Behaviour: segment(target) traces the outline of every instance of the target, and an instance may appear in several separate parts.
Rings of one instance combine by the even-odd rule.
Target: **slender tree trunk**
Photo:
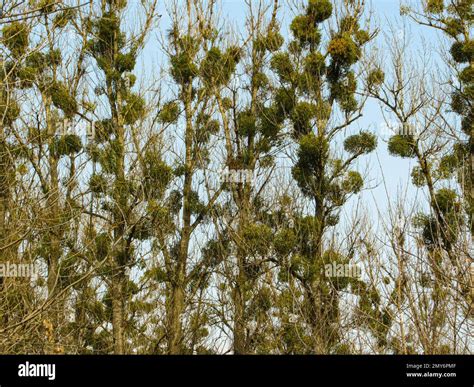
[[[116,125],[118,136],[118,158],[117,172],[114,191],[115,191],[115,198],[117,207],[114,212],[114,235],[115,253],[113,257],[113,265],[114,269],[111,281],[112,313],[112,318],[114,342],[114,354],[125,354],[124,343],[124,292],[126,279],[125,270],[125,266],[128,260],[128,255],[126,243],[125,216],[127,201],[126,193],[124,192],[125,176],[124,153],[124,132],[123,127],[118,116],[116,114]]]
[[[61,224],[60,215],[61,211],[59,199],[59,180],[58,165],[59,161],[56,153],[54,144],[56,132],[55,124],[52,119],[52,114],[50,108],[50,101],[47,96],[45,102],[46,119],[49,133],[51,137],[49,150],[48,165],[50,177],[46,203],[47,207],[49,235],[48,268],[47,286],[49,298],[55,297],[59,290],[59,269],[61,254]],[[63,320],[61,311],[63,307],[57,299],[51,308],[51,326],[49,338],[50,338],[48,352],[54,353],[56,345],[58,341],[59,328]]]
[[[183,194],[183,204],[182,225],[179,249],[176,268],[173,277],[173,281],[171,289],[171,300],[168,312],[168,354],[179,354],[183,352],[183,335],[182,320],[185,308],[185,299],[186,277],[187,263],[191,231],[191,201],[194,163],[193,160],[193,143],[194,133],[192,119],[192,109],[191,105],[192,97],[192,84],[188,84],[183,90],[185,109],[186,122],[185,145],[185,168]]]
[[[245,267],[246,263],[246,254],[244,248],[239,247],[237,254],[237,264],[238,272],[235,286],[233,294],[234,296],[234,324],[233,331],[234,339],[233,337],[234,354],[247,354],[247,345],[246,328],[247,324],[246,311],[246,285],[248,281]],[[241,216],[241,226],[246,223],[245,216]],[[239,234],[242,235],[241,231]]]
[[[123,321],[124,317],[123,312],[124,308],[123,301],[123,276],[120,270],[112,279],[111,285],[112,303],[112,322],[113,328],[114,350],[114,354],[124,354],[124,338]]]
[[[125,167],[125,132],[124,123],[121,110],[122,106],[122,96],[118,82],[109,80],[107,83],[107,92],[111,108],[113,125],[114,125],[118,144],[116,151],[117,155],[117,166],[115,178],[114,197],[116,205],[113,218],[114,240],[115,252],[113,258],[113,274],[111,278],[112,318],[114,345],[114,354],[125,354],[125,335],[124,331],[125,311],[125,285],[126,281],[125,266],[129,258],[127,248],[126,234],[127,194],[125,188],[126,184]],[[120,52],[118,45],[118,33],[115,29],[112,48],[113,64],[115,65]],[[117,12],[117,1],[113,0],[110,7],[112,12]]]

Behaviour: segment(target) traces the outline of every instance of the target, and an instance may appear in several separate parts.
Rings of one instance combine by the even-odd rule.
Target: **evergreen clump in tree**
[[[13,57],[17,58],[21,58],[27,51],[29,43],[29,36],[30,34],[29,27],[26,23],[17,21],[5,25],[2,30],[2,41],[3,43],[11,53]]]
[[[416,152],[415,147],[416,147],[414,135],[408,134],[398,134],[391,137],[388,144],[388,149],[391,154],[397,156],[404,158],[411,158],[415,156]]]
[[[4,25],[2,31],[1,43],[5,46],[13,60],[9,61],[1,60],[1,71],[2,81],[0,93],[0,115],[3,125],[8,127],[17,119],[20,114],[20,107],[13,94],[8,92],[7,85],[15,80],[15,76],[11,73],[15,68],[15,62],[22,60],[28,49],[29,45],[29,26],[25,23],[16,22]]]

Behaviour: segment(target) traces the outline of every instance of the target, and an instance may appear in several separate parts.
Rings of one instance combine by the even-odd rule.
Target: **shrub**
[[[385,75],[383,71],[379,68],[377,68],[369,72],[367,79],[367,83],[369,87],[370,88],[374,87],[379,86],[383,83],[385,79]]]
[[[457,42],[453,43],[450,51],[453,58],[456,62],[461,63],[471,62],[474,57],[474,41],[472,40],[462,42]]]
[[[403,158],[410,158],[415,156],[415,143],[413,135],[395,135],[390,138],[388,145],[388,149],[390,154],[399,156]]]
[[[331,40],[328,47],[328,51],[334,60],[346,65],[351,65],[357,62],[361,56],[361,52],[359,48],[348,34],[343,34],[342,36],[336,37]]]
[[[82,149],[82,143],[80,137],[76,135],[72,134],[68,134],[56,139],[53,143],[53,149],[50,150],[59,156],[71,155],[77,153]]]
[[[173,123],[177,121],[179,116],[179,105],[175,102],[167,102],[163,107],[159,114],[159,118],[161,122],[166,123]]]
[[[315,46],[316,46],[320,43],[321,37],[320,31],[318,29],[311,20],[311,18],[307,16],[302,15],[294,18],[290,26],[290,28],[296,40],[298,40],[301,45],[305,46],[309,44]]]
[[[107,188],[107,181],[105,177],[103,175],[99,174],[93,174],[90,179],[89,182],[89,187],[91,191],[92,192],[98,194],[102,194],[106,192]]]
[[[322,22],[330,17],[332,13],[333,8],[332,4],[330,0],[309,0],[307,8],[307,15],[313,20],[318,23]]]
[[[349,171],[342,184],[342,188],[348,193],[359,193],[363,186],[363,179],[359,172],[355,171]]]
[[[59,109],[63,111],[64,115],[68,118],[72,118],[76,113],[78,109],[78,105],[76,99],[70,95],[68,88],[61,82],[54,82],[50,88],[49,91],[53,104]]]
[[[428,0],[426,4],[426,11],[433,14],[438,14],[443,12],[444,8],[444,0]]]
[[[19,57],[25,53],[27,49],[29,42],[29,29],[26,23],[23,23],[18,21],[14,21],[6,24],[3,28],[2,33],[2,42],[10,51],[14,57]]]
[[[377,141],[375,135],[368,132],[363,131],[358,134],[350,136],[344,141],[344,149],[348,152],[352,154],[366,154],[371,152],[375,149],[377,145]]]

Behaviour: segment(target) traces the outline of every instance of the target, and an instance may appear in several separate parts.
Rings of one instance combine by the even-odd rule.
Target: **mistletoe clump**
[[[453,190],[446,188],[442,188],[436,192],[433,206],[439,210],[442,215],[441,219],[433,215],[419,214],[416,216],[413,222],[414,227],[421,229],[423,237],[424,244],[430,249],[441,247],[448,248],[458,239],[459,234],[458,229],[463,223],[463,219],[459,214],[461,207],[458,194]]]
[[[19,21],[15,21],[10,23],[6,23],[2,30],[2,43],[8,48],[12,55],[16,58],[20,57],[25,54],[28,47],[29,41],[29,28],[27,24]]]
[[[113,134],[115,134],[114,130],[114,126],[112,120],[109,118],[95,122],[95,140],[100,143],[102,143],[108,141]]]
[[[436,204],[440,211],[446,214],[453,212],[458,212],[460,209],[460,204],[458,200],[458,195],[454,190],[446,188],[438,190],[435,196]]]
[[[275,91],[274,96],[274,103],[275,107],[282,116],[286,117],[294,109],[295,103],[296,98],[294,92],[295,91],[288,90],[284,88],[280,88]]]
[[[61,49],[53,49],[48,52],[45,56],[47,66],[59,66],[62,62],[62,54],[60,50]]]
[[[452,176],[460,164],[459,159],[454,154],[450,154],[442,157],[439,163],[438,169],[438,173],[441,178],[446,179]]]
[[[464,29],[463,23],[460,19],[451,17],[448,17],[444,19],[445,27],[444,33],[445,32],[451,37],[456,39],[459,35],[463,33]]]
[[[102,194],[106,193],[108,185],[108,184],[107,180],[105,176],[101,174],[93,174],[90,179],[89,182],[89,187],[91,191],[92,192],[98,194]]]
[[[331,16],[333,9],[332,4],[330,0],[309,0],[307,7],[307,14],[315,23],[320,23],[326,20]]]
[[[193,190],[190,194],[188,198],[189,207],[192,214],[200,214],[205,212],[206,207],[204,203],[200,200],[199,194],[197,191]]]
[[[176,83],[181,84],[189,84],[199,73],[199,69],[194,60],[199,50],[199,42],[194,37],[186,35],[180,37],[178,28],[175,26],[170,33],[170,39],[176,50],[175,54],[171,56],[170,60],[171,68],[171,74]]]
[[[60,29],[64,28],[73,20],[76,15],[75,9],[67,8],[66,9],[56,15],[53,21],[53,26],[56,28]]]
[[[75,115],[78,110],[78,105],[76,99],[70,94],[68,89],[64,83],[57,81],[53,83],[49,89],[49,93],[51,97],[52,102],[58,109],[62,110],[64,114],[67,118],[71,118]]]
[[[118,165],[119,159],[122,153],[122,149],[118,140],[111,140],[104,148],[104,149],[98,152],[98,160],[104,172],[111,174],[116,174],[118,170]]]
[[[278,255],[284,257],[288,255],[294,249],[298,242],[297,237],[293,229],[288,228],[284,228],[277,233],[274,238],[273,245],[275,250]]]
[[[364,182],[362,177],[359,172],[355,171],[349,171],[344,179],[342,183],[342,188],[348,193],[358,193],[362,189],[363,185]]]
[[[291,119],[293,124],[295,135],[297,138],[303,135],[309,134],[312,128],[311,121],[316,115],[316,106],[308,102],[303,101],[295,105],[291,114]]]
[[[98,59],[98,64],[101,69],[105,71],[111,68],[110,58],[107,58],[107,54],[111,53],[111,50],[115,42],[119,49],[123,48],[125,41],[125,35],[120,30],[120,19],[114,12],[106,12],[102,17],[95,21],[92,25],[95,37],[96,38],[88,42],[89,51]]]
[[[393,135],[389,140],[388,145],[388,149],[390,154],[402,157],[403,158],[411,158],[416,155],[415,150],[416,145],[415,140],[413,135]]]
[[[277,105],[273,104],[272,106],[268,107],[263,107],[259,113],[259,125],[258,127],[259,131],[264,137],[266,139],[273,142],[277,139],[277,135],[281,130],[285,117]]]
[[[81,151],[82,147],[82,143],[80,137],[74,134],[69,134],[62,136],[54,141],[52,147],[51,151],[59,157],[67,155],[72,155],[77,153]]]
[[[142,97],[137,94],[133,93],[129,93],[125,99],[126,104],[123,108],[123,112],[124,120],[126,124],[131,125],[145,116],[146,110],[146,106],[145,101]]]
[[[12,125],[15,120],[19,117],[21,111],[18,103],[13,99],[4,100],[3,98],[0,98],[0,120],[4,125],[8,127]]]
[[[470,112],[469,115],[465,116],[461,121],[461,128],[463,132],[469,135],[471,134],[472,129],[474,125],[474,113]]]
[[[324,73],[326,69],[326,65],[324,56],[319,52],[311,52],[305,59],[305,72],[310,75],[314,77],[321,77]]]
[[[331,97],[338,101],[340,106],[343,111],[350,112],[356,110],[358,105],[357,101],[354,96],[354,94],[357,88],[357,84],[354,73],[350,70],[345,77],[331,83]]]
[[[296,40],[303,46],[311,45],[312,46],[316,46],[320,44],[321,38],[321,34],[314,21],[309,16],[305,15],[301,15],[294,18],[290,26],[290,28]]]
[[[461,71],[459,75],[459,80],[460,78],[461,82],[468,84],[470,83],[474,83],[474,67],[470,66],[467,66]],[[472,94],[472,87],[470,90]]]
[[[30,1],[31,5],[37,9],[39,9],[41,13],[46,14],[48,14],[54,11],[56,6],[58,2],[54,0],[38,0],[34,1]]]
[[[339,31],[343,33],[351,33],[358,30],[359,28],[357,18],[349,15],[342,18],[339,24]]]
[[[17,64],[16,66],[11,69],[10,74],[19,81],[19,88],[25,89],[32,87],[35,82],[37,82],[41,89],[47,89],[51,87],[49,79],[46,77],[39,77],[44,73],[46,69],[59,66],[62,62],[62,55],[60,49],[54,49],[47,52],[35,51],[28,55],[22,65]],[[57,84],[53,86],[53,93],[54,91],[65,94],[67,93],[63,90],[58,90],[64,86],[65,85]]]
[[[426,11],[433,14],[438,14],[443,12],[444,8],[444,0],[428,0],[426,4]]]
[[[46,67],[48,63],[47,64],[46,54],[40,51],[36,51],[32,53],[26,58],[26,65],[33,68],[36,72],[43,72]]]
[[[357,43],[361,46],[369,42],[371,38],[369,32],[361,29],[359,29],[354,33],[354,37]]]
[[[133,235],[135,239],[142,241],[150,239],[154,234],[154,228],[155,230],[153,223],[149,218],[143,217],[134,225]]]
[[[16,69],[18,70],[13,74],[11,75],[16,75],[18,83],[18,88],[21,89],[27,89],[32,87],[37,78],[38,71],[35,68],[27,66],[23,66]]]
[[[323,177],[319,175],[322,171],[321,167],[329,157],[329,145],[327,141],[324,137],[316,136],[313,132],[302,137],[299,143],[298,157],[298,161],[292,169],[292,174],[298,185],[306,195],[311,196],[319,181]]]
[[[348,152],[355,155],[367,154],[371,152],[376,148],[377,144],[377,140],[375,135],[369,132],[362,131],[358,134],[350,136],[344,141],[344,149]]]
[[[250,136],[256,133],[256,118],[252,113],[251,111],[247,109],[248,110],[244,110],[238,114],[237,120],[239,133],[244,136]]]
[[[288,53],[284,52],[280,52],[275,54],[272,58],[270,64],[272,70],[279,76],[280,80],[284,83],[291,83],[294,77],[295,71],[294,67]]]
[[[116,68],[119,73],[129,72],[133,70],[135,66],[136,62],[136,53],[133,51],[131,51],[127,53],[118,53],[116,60]]]
[[[157,199],[161,197],[173,177],[172,168],[163,161],[158,153],[151,150],[145,151],[144,162],[144,186],[145,196],[149,199]]]
[[[454,43],[453,44],[450,51],[453,58],[456,62],[461,63],[466,63],[471,62],[474,58],[474,40],[468,40],[463,42],[459,41]]]
[[[273,231],[268,225],[259,223],[250,223],[245,226],[243,233],[243,237],[245,241],[246,246],[255,254],[260,255],[264,255],[268,250],[271,245],[271,241],[273,238]]]
[[[212,135],[216,135],[219,131],[220,125],[219,121],[211,118],[210,114],[199,114],[197,118],[196,123],[198,128],[197,132],[197,139],[199,143],[207,143]]]
[[[276,28],[270,28],[266,34],[261,34],[255,39],[253,43],[255,49],[259,52],[266,52],[264,51],[274,52],[281,48],[284,42],[284,38],[281,35]]]
[[[175,81],[180,84],[185,83],[191,82],[194,77],[196,77],[199,71],[197,65],[194,63],[190,54],[186,52],[176,55],[171,58],[171,73]]]
[[[211,85],[219,86],[227,83],[234,72],[237,65],[240,59],[240,50],[238,47],[232,46],[223,53],[221,51],[218,47],[214,47],[209,50],[202,62],[200,71],[203,79],[206,84]]]
[[[228,256],[229,252],[229,248],[230,244],[229,245],[229,240],[222,237],[218,240],[214,239],[209,240],[206,244],[202,250],[203,256],[206,263],[212,267],[214,267],[221,263],[224,257]]]
[[[463,93],[459,91],[458,91],[451,93],[451,109],[458,114],[463,115],[468,113],[470,109],[470,101],[466,98],[467,96]]]
[[[371,70],[367,77],[367,84],[369,88],[369,89],[373,89],[375,87],[382,85],[385,79],[385,75],[383,71],[379,68],[378,68]]]
[[[284,38],[282,36],[277,30],[273,29],[271,29],[267,34],[264,41],[264,48],[270,52],[274,52],[280,49],[284,42]]]
[[[165,104],[159,114],[159,118],[161,122],[166,123],[173,123],[177,121],[179,116],[179,106],[176,102],[172,101]]]
[[[413,184],[418,187],[422,187],[422,186],[426,185],[426,179],[425,174],[424,174],[422,169],[418,166],[415,166],[412,170],[411,175]]]
[[[348,33],[342,33],[344,34],[334,37],[330,42],[328,48],[328,52],[331,56],[335,62],[338,62],[344,65],[353,65],[360,59],[361,55],[361,51],[360,47],[356,44]]]
[[[423,214],[419,214],[414,221],[414,226],[422,231],[423,242],[428,249],[432,251],[441,247],[448,248],[458,239],[458,233],[457,229],[462,223],[462,219],[454,213],[452,212],[444,215],[443,224],[441,227],[438,219],[436,217]]]

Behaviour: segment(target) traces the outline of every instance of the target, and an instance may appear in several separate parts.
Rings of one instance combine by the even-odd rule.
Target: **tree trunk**
[[[191,105],[192,97],[192,85],[191,83],[183,88],[186,122],[185,145],[185,168],[183,192],[183,204],[182,225],[179,249],[171,290],[171,300],[169,310],[167,311],[168,317],[168,354],[178,354],[183,353],[183,336],[182,319],[185,308],[185,299],[186,275],[188,254],[191,232],[191,201],[194,163],[193,158],[193,147],[194,131],[192,119],[192,109]]]

